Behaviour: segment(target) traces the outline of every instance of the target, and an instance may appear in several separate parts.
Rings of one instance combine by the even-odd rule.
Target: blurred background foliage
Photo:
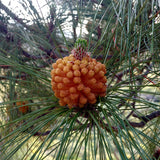
[[[124,159],[139,160],[158,159],[160,152],[160,80],[160,1],[156,0],[70,0],[44,0],[42,5],[41,1],[24,0],[17,0],[13,1],[8,1],[8,6],[0,0],[0,121],[1,125],[0,130],[0,150],[1,158],[5,160],[10,159],[25,160],[34,159],[44,159],[48,160],[53,159],[84,159],[89,160]],[[50,84],[51,78],[50,73],[52,68],[51,65],[60,57],[68,56],[73,48],[75,41],[79,38],[85,38],[88,42],[88,51],[92,53],[92,56],[106,65],[107,88],[106,97],[102,98],[99,97],[97,103],[80,109],[74,108],[69,110],[67,106],[60,107],[58,101],[55,97]]]

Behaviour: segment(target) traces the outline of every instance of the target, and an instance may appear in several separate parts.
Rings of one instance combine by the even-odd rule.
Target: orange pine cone
[[[29,106],[27,106],[25,105],[29,102],[22,101],[24,102],[19,101],[21,102],[16,102],[16,105],[19,106],[20,106],[19,109],[20,112],[25,114],[25,112],[26,114],[29,109]]]
[[[105,66],[105,65],[100,63],[95,60],[97,59],[92,59],[84,49],[83,45],[78,44],[78,50],[74,49],[72,51],[70,55],[61,59],[58,59],[55,64],[54,62],[52,65],[53,69],[51,72],[52,81],[51,82],[53,91],[54,91],[56,97],[60,99],[59,104],[62,106],[67,105],[70,107],[68,108],[77,107],[82,107],[86,104],[89,103],[93,104],[96,103],[96,98],[99,96],[105,96],[106,94],[106,88],[107,88],[106,84],[107,80],[105,76],[106,71]]]

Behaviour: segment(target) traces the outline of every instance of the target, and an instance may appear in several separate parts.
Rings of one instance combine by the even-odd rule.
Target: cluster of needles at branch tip
[[[99,96],[104,97],[106,94],[106,90],[107,86],[106,84],[107,80],[105,75],[106,71],[105,65],[99,62],[98,63],[96,59],[91,58],[88,52],[86,52],[86,48],[87,44],[86,40],[79,39],[76,43],[74,48],[69,56],[62,58],[58,59],[55,64],[54,62],[52,65],[53,68],[51,72],[52,82],[51,80],[52,89],[54,92],[56,97],[59,98],[59,104],[62,106],[68,105],[69,108],[78,107],[84,107],[84,105],[88,103],[92,104],[96,103],[96,98]]]

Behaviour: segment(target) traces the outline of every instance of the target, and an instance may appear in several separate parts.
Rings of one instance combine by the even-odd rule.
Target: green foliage
[[[62,0],[58,1],[52,0],[45,1],[45,5],[41,6],[37,1],[38,7],[30,0],[19,0],[19,9],[20,15],[16,13],[12,10],[10,5],[6,6],[0,0],[0,111],[0,149],[1,159],[7,160],[12,159],[28,159],[32,160],[51,159],[57,160],[64,159],[81,159],[92,160],[121,159],[146,160],[155,158],[154,154],[160,147],[160,129],[159,125],[160,119],[160,53],[160,11],[158,0],[143,0],[139,1],[115,0],[78,0],[72,1]],[[106,67],[107,87],[106,96],[102,98],[98,97],[97,103],[92,105],[90,104],[83,108],[74,108],[70,109],[66,106],[59,106],[58,101],[54,95],[51,86],[51,65],[60,57],[68,56],[78,38],[85,39],[89,45],[84,44],[92,54],[91,56],[104,63]],[[28,107],[25,112],[21,112],[20,107]],[[44,12],[43,7],[47,8],[47,16]]]
[[[75,48],[81,47],[82,48],[85,50],[87,46],[87,41],[84,39],[78,39],[75,44]]]

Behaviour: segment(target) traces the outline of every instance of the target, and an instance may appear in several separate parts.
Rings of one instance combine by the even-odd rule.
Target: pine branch
[[[0,9],[4,10],[6,13],[8,15],[14,20],[21,24],[23,26],[31,31],[34,31],[32,30],[37,31],[35,30],[33,28],[31,29],[28,25],[27,26],[25,22],[22,22],[24,21],[20,18],[16,16],[18,15],[15,15],[12,11],[7,8],[9,7],[6,7],[0,0]]]
[[[136,123],[138,122],[132,122],[128,121],[131,126],[133,127],[137,127],[141,128],[145,126],[148,122],[155,118],[160,117],[160,110],[158,111],[152,112],[151,114],[144,116],[138,116],[134,114],[134,118],[135,117],[142,120],[140,121],[142,122]]]
[[[158,111],[152,112],[151,114],[144,116],[139,116],[132,113],[133,116],[141,120],[141,122],[132,122],[127,120],[126,123],[127,124],[126,127],[130,125],[131,126],[135,128],[142,128],[150,121],[155,118],[160,117],[160,110]],[[107,131],[110,132],[110,128],[108,124],[104,123],[101,119],[100,121],[100,126]],[[123,129],[123,127],[121,126],[111,126],[112,130],[117,133],[118,133],[118,128]]]
[[[43,132],[38,132],[34,133],[33,137],[34,136],[45,136],[49,134],[50,134],[51,131],[49,129],[48,131],[41,133]]]
[[[45,59],[50,57],[46,55],[42,55],[38,56],[40,55],[34,56],[36,55],[31,55],[27,52],[22,49],[22,54],[26,57],[34,60],[39,59]]]

